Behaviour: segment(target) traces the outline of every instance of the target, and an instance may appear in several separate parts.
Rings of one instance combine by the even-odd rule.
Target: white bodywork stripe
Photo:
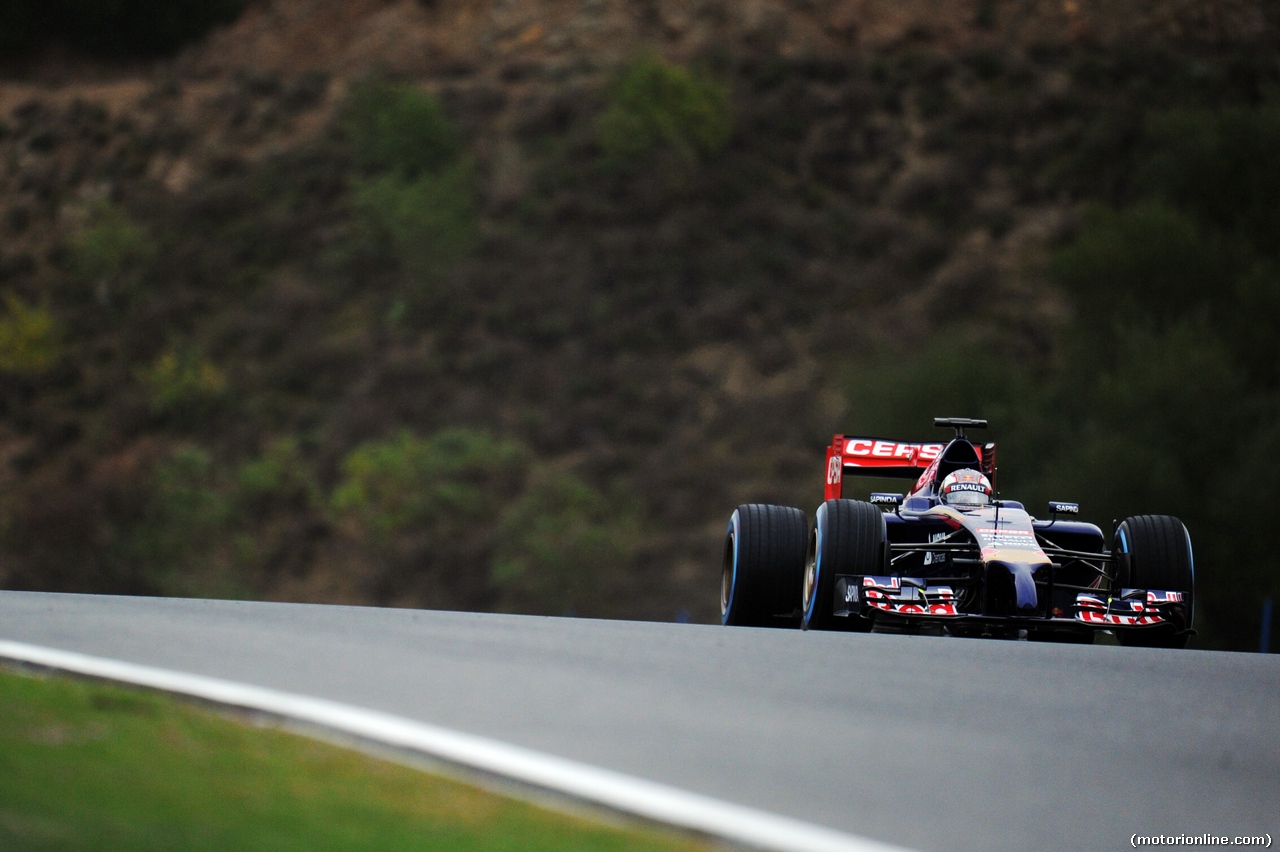
[[[656,821],[754,847],[781,852],[908,852],[902,848],[865,838],[509,744],[347,704],[245,684],[20,643],[0,640],[0,657],[42,667],[142,686],[238,708],[244,708],[314,725],[482,771]]]

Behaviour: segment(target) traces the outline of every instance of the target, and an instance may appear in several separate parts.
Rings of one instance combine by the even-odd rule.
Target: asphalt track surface
[[[883,635],[863,635],[331,606],[0,592],[0,638],[224,679],[352,704],[499,740],[875,839],[926,850],[1129,849],[1131,835],[1280,835],[1280,656]]]

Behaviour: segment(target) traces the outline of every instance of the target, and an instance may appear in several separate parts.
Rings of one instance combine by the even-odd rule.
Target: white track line
[[[350,705],[256,686],[9,641],[0,640],[0,657],[44,667],[181,694],[232,707],[245,708],[311,724],[479,770],[653,820],[751,846],[781,852],[908,852],[902,848],[705,796],[497,741]]]

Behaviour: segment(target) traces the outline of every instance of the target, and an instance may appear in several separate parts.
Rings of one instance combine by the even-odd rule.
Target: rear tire
[[[1188,531],[1178,518],[1161,515],[1141,515],[1128,518],[1118,525],[1113,543],[1113,556],[1119,588],[1149,589],[1182,592],[1184,596],[1184,620],[1166,627],[1137,630],[1114,630],[1121,645],[1143,647],[1185,648],[1190,637],[1194,608],[1194,560]]]
[[[874,505],[860,501],[838,499],[825,501],[817,510],[814,528],[810,536],[804,576],[802,600],[802,628],[808,629],[866,632],[872,628],[872,620],[862,616],[833,616],[836,575],[888,575],[887,526],[882,512]]]
[[[808,533],[808,519],[800,509],[761,504],[746,504],[738,507],[731,517],[726,536],[722,569],[722,589],[721,600],[722,624],[736,626],[798,627],[800,619],[800,589],[804,570]]]

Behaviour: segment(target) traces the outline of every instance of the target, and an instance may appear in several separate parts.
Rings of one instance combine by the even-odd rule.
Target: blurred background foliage
[[[491,576],[501,589],[499,608],[513,612],[549,612],[553,614],[574,614],[580,606],[607,591],[607,579],[611,573],[632,569],[643,543],[644,523],[635,500],[624,495],[605,496],[575,476],[561,471],[537,476],[524,493],[503,512],[498,525],[498,544],[493,557]]]
[[[467,539],[474,530],[492,526],[503,505],[505,496],[522,480],[528,463],[528,450],[513,441],[466,429],[450,429],[424,440],[405,430],[391,439],[364,443],[347,455],[342,464],[343,477],[331,500],[335,512],[352,518],[374,541],[387,542],[406,532],[420,532],[432,541]]]
[[[180,352],[166,351],[149,368],[139,371],[138,378],[146,387],[153,412],[157,417],[170,417],[200,420],[207,416],[208,410],[228,391],[227,380],[223,372],[196,351],[190,349]]]
[[[478,246],[471,174],[465,167],[456,166],[438,173],[425,173],[408,181],[395,174],[353,183],[352,205],[362,236],[367,242],[366,251],[392,263],[415,283],[413,297],[429,304],[438,293],[433,287]]]
[[[338,119],[342,136],[348,146],[353,164],[365,174],[393,173],[404,180],[411,180],[425,174],[437,173],[455,163],[464,153],[463,141],[458,131],[435,100],[414,86],[372,79],[355,83],[344,101]]]
[[[146,229],[132,220],[126,212],[106,201],[92,206],[87,213],[85,226],[74,234],[68,242],[69,259],[78,279],[89,287],[92,297],[103,307],[132,295],[148,265],[154,258],[156,245]]]
[[[382,264],[403,275],[403,301],[420,313],[437,308],[447,293],[447,278],[456,266],[478,248],[475,167],[465,151],[460,134],[435,100],[412,86],[368,79],[353,86],[338,116],[342,139],[356,171],[350,179],[350,201],[357,234],[347,251],[371,264]]]
[[[1176,513],[1190,526],[1199,570],[1201,647],[1255,648],[1261,599],[1280,596],[1280,581],[1252,513],[1264,512],[1280,468],[1280,354],[1280,53],[1228,46],[1184,51],[1081,44],[939,50],[919,44],[832,60],[708,52],[687,62],[645,51],[618,65],[505,66],[490,80],[455,67],[421,77],[254,73],[197,81],[172,64],[131,118],[81,103],[21,105],[0,119],[5,163],[0,329],[0,583],[11,588],[234,596],[615,617],[714,620],[722,524],[737,503],[766,500],[814,509],[821,495],[822,449],[834,431],[929,440],[934,415],[987,417],[1000,447],[999,491],[1039,512],[1047,499],[1076,500],[1101,525],[1134,513]],[[126,41],[109,43],[64,29],[71,2],[4,5],[0,33],[14,51],[77,38],[92,52],[168,53],[232,15],[238,4],[97,4],[82,19]],[[184,96],[203,119],[180,119]]]
[[[5,313],[0,319],[0,373],[23,376],[38,375],[53,366],[61,355],[58,325],[53,316],[46,310],[26,305],[17,295],[10,293],[6,295]]]

